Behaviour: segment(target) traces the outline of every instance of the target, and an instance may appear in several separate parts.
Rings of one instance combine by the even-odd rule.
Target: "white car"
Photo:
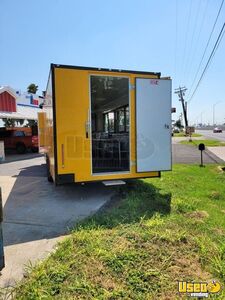
[[[216,127],[213,129],[213,133],[222,133],[222,129],[218,127]]]

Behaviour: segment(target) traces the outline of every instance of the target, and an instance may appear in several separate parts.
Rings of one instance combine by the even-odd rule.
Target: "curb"
[[[206,147],[205,154],[209,156],[208,157],[214,161],[216,161],[214,162],[218,164],[222,163],[225,163],[225,161],[219,157],[217,156],[208,149],[208,147]]]

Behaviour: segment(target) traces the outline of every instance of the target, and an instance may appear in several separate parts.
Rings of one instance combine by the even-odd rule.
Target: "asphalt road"
[[[213,133],[213,131],[211,130],[196,130],[196,133],[198,133],[204,136],[205,138],[210,139],[214,139],[219,140],[225,142],[225,131],[224,131],[221,133]]]
[[[178,144],[172,144],[172,160],[173,164],[179,163],[186,164],[200,164],[200,152],[197,147],[194,147],[190,145],[185,145],[176,143]],[[224,161],[211,152],[206,149],[203,153],[203,163],[205,164],[224,163]]]

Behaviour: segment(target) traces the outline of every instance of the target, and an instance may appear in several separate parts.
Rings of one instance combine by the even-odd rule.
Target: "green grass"
[[[174,137],[186,137],[185,133],[183,132],[179,132],[181,133],[174,133]],[[193,132],[192,137],[202,137],[202,135],[197,133],[194,133]]]
[[[192,140],[192,142],[191,142],[188,140],[184,140],[179,143],[188,145],[197,146],[201,143],[203,143],[206,144],[204,145],[208,147],[221,146],[225,146],[225,142],[223,142],[216,140],[210,140],[204,139],[206,140]]]
[[[14,299],[141,299],[180,299],[177,294],[177,280],[203,281],[217,278],[221,283],[225,283],[225,174],[219,170],[216,165],[207,165],[204,169],[194,165],[176,165],[172,172],[163,173],[161,178],[131,181],[128,185],[117,190],[119,197],[114,199],[114,204],[108,206],[105,210],[77,225],[74,229],[72,235],[59,245],[56,251],[40,264],[28,270],[27,278],[17,285],[13,293]],[[224,291],[216,299],[225,299]]]

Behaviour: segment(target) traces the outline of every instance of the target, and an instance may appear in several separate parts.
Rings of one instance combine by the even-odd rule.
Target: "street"
[[[210,139],[214,139],[219,140],[224,142],[225,140],[225,131],[224,131],[221,133],[213,133],[213,130],[196,130],[195,132],[204,136],[205,138]]]

